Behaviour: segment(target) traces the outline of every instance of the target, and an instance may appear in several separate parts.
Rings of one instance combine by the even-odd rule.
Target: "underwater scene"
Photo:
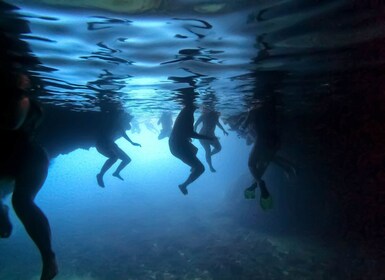
[[[385,2],[352,0],[205,0],[0,0],[0,95],[0,280],[350,280],[385,280]]]

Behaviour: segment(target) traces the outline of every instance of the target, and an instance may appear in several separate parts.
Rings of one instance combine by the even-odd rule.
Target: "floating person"
[[[151,121],[152,120],[145,120],[145,122],[144,123],[148,131],[153,132],[151,133],[158,134],[159,132],[159,130],[155,127]]]
[[[40,280],[51,280],[57,275],[58,269],[55,254],[52,248],[50,226],[48,220],[40,208],[35,204],[34,200],[44,183],[48,173],[49,161],[46,152],[37,142],[34,136],[35,131],[42,118],[42,110],[38,103],[27,95],[27,90],[30,85],[28,76],[24,74],[13,74],[17,77],[9,77],[0,108],[0,137],[2,141],[0,147],[0,238],[8,238],[12,232],[12,225],[8,213],[10,208],[2,202],[6,196],[12,194],[12,202],[13,208],[28,234],[39,250],[42,260],[42,270]]]
[[[136,118],[132,118],[130,123],[131,127],[131,133],[136,134],[140,134],[141,132],[140,124],[137,120]]]
[[[228,136],[228,132],[224,129],[219,120],[220,113],[206,106],[204,106],[202,111],[202,115],[199,117],[194,126],[194,130],[197,131],[198,126],[202,123],[201,131],[200,129],[199,134],[209,136],[215,138],[213,140],[209,140],[201,139],[199,140],[201,144],[205,150],[205,156],[211,172],[216,172],[212,164],[212,156],[217,153],[221,151],[222,147],[218,139],[215,135],[215,130],[217,126],[223,131],[224,135]],[[212,145],[213,149],[210,149]]]
[[[158,140],[160,140],[170,136],[172,129],[173,122],[172,115],[171,111],[163,111],[161,115],[157,123],[157,124],[162,126],[162,128],[159,135],[158,136]]]
[[[131,129],[130,121],[133,120],[131,116],[125,113],[113,112],[115,113],[109,112],[104,119],[105,120],[101,127],[96,143],[96,148],[98,152],[108,158],[103,165],[100,171],[96,176],[98,185],[103,188],[105,187],[103,178],[106,172],[116,163],[119,158],[121,161],[114,173],[112,175],[120,179],[121,180],[125,180],[121,177],[120,172],[131,162],[131,158],[114,142],[119,138],[122,137],[130,143],[135,146],[141,147],[141,145],[132,141],[127,135],[126,131]]]
[[[271,101],[266,101],[262,102],[258,100],[254,100],[254,102],[248,113],[248,114],[241,128],[245,129],[250,125],[257,135],[249,156],[248,165],[250,171],[255,180],[253,184],[244,191],[245,199],[255,199],[255,191],[258,186],[261,192],[260,203],[262,209],[266,210],[273,207],[273,203],[272,198],[266,186],[265,182],[262,178],[269,164],[273,160],[280,145],[280,140],[277,133],[276,122],[276,113],[275,104]]]
[[[191,102],[186,101],[185,106],[178,115],[176,119],[171,133],[169,139],[169,147],[171,152],[174,156],[178,158],[186,164],[191,167],[191,171],[189,176],[183,183],[178,186],[180,190],[184,195],[188,194],[187,186],[196,180],[200,176],[203,174],[205,169],[203,164],[201,162],[197,157],[198,150],[191,142],[192,138],[198,139],[215,140],[215,137],[203,135],[196,133],[193,128],[194,122],[194,114],[196,107],[191,100]]]
[[[237,133],[237,137],[240,138],[245,138],[246,140],[247,145],[251,145],[253,143],[254,139],[253,140],[253,135],[250,130],[241,129],[241,126],[247,118],[248,112],[243,112],[237,115],[231,116],[223,120],[224,124],[225,124],[230,127],[229,131],[234,131]]]

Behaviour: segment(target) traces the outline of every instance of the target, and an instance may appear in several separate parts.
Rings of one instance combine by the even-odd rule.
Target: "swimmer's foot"
[[[244,195],[245,199],[255,199],[255,189],[253,189],[247,188],[246,190],[245,188]]]
[[[100,187],[105,188],[104,182],[103,180],[103,176],[101,174],[97,174],[96,178],[97,176],[97,182]]]
[[[263,210],[268,210],[273,208],[273,201],[271,196],[269,192],[266,187],[265,183],[262,179],[261,181],[259,184],[259,185],[261,192],[260,201],[260,205]]]
[[[182,184],[183,185],[180,185],[178,186],[181,192],[185,195],[189,194],[188,193],[187,186],[186,186]]]
[[[267,189],[265,182],[262,180],[261,180],[258,185],[259,185],[261,192],[261,197],[266,198],[270,196],[270,195]]]
[[[244,195],[245,199],[255,199],[256,195],[255,194],[255,190],[257,187],[258,186],[257,183],[253,183],[250,187],[244,190]]]
[[[217,171],[211,166],[210,167],[210,171],[214,173],[215,172]]]
[[[120,180],[124,181],[124,180],[119,173],[114,172],[112,175],[115,177],[119,178]]]
[[[56,259],[57,258],[53,257],[47,261],[43,261],[43,268],[40,280],[52,280],[58,273],[58,268],[57,264]]]
[[[0,205],[0,238],[7,238],[11,235],[12,231],[12,225],[10,221],[8,213],[9,213],[9,207],[6,205]]]
[[[266,197],[263,197],[261,194],[260,201],[260,205],[263,210],[268,210],[273,208],[273,201],[271,196],[270,195]]]

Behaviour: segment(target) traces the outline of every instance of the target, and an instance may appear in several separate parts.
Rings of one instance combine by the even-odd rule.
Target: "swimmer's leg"
[[[14,180],[9,178],[3,178],[1,179],[0,180],[0,230],[0,238],[7,238],[11,235],[12,231],[12,226],[11,222],[9,218],[9,208],[7,205],[3,204],[3,199],[13,192]]]
[[[187,186],[193,182],[200,176],[203,174],[205,169],[204,166],[195,155],[190,155],[190,157],[182,159],[182,161],[189,165],[191,168],[191,172],[186,181],[179,185],[179,188],[184,195],[188,195]]]
[[[112,175],[120,179],[121,180],[125,180],[121,177],[120,173],[131,161],[131,159],[124,151],[119,148],[118,148],[116,152],[117,155],[120,160],[121,158],[121,162],[118,166],[116,170]]]
[[[211,144],[214,148],[211,153],[212,156],[220,152],[222,148],[222,147],[218,139],[214,140],[211,143]]]
[[[111,167],[117,160],[117,157],[115,156],[113,156],[106,160],[106,161],[102,167],[100,173],[98,173],[96,177],[97,177],[97,181],[99,186],[104,188],[105,186],[103,178],[104,175]]]
[[[249,188],[245,190],[245,198],[247,192],[255,191],[256,187],[259,186],[261,191],[261,205],[263,209],[267,209],[270,205],[268,202],[266,208],[264,204],[265,200],[267,201],[271,201],[271,197],[265,183],[262,179],[262,177],[266,170],[270,162],[275,155],[276,151],[259,145],[255,143],[250,153],[248,163],[249,169],[254,178],[256,182]],[[250,197],[255,198],[255,193],[253,197],[250,193]]]
[[[9,218],[9,208],[8,206],[3,204],[1,198],[0,201],[0,238],[7,238],[11,235],[12,231],[12,225]]]
[[[211,156],[212,156],[211,146],[209,142],[205,140],[202,140],[201,143],[205,151],[205,155],[206,161],[208,164],[211,172],[216,172],[212,164],[212,160]]]
[[[211,157],[216,154],[220,152],[222,148],[222,147],[218,139],[211,141],[211,145],[215,148],[211,151]],[[210,171],[216,172],[216,170],[212,170]],[[213,167],[212,169],[214,169]],[[212,168],[212,165],[211,166]]]
[[[58,269],[55,256],[51,246],[51,232],[48,220],[44,214],[34,201],[36,195],[41,188],[46,178],[48,170],[48,161],[46,156],[43,151],[35,147],[31,149],[25,157],[22,165],[15,180],[15,188],[12,197],[12,203],[16,214],[24,226],[28,234],[39,250],[42,258],[43,266],[41,277],[40,280],[50,280],[54,278],[58,272]]]

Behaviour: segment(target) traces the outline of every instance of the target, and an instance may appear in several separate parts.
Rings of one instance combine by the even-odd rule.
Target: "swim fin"
[[[271,196],[269,195],[265,198],[261,196],[260,199],[260,205],[263,210],[268,210],[273,208],[273,201]]]
[[[255,196],[255,191],[258,186],[256,182],[255,181],[252,185],[244,190],[244,195],[245,199],[255,199],[256,195]]]
[[[255,189],[252,189],[248,188],[244,190],[244,195],[245,199],[255,199],[256,195],[255,194]]]

